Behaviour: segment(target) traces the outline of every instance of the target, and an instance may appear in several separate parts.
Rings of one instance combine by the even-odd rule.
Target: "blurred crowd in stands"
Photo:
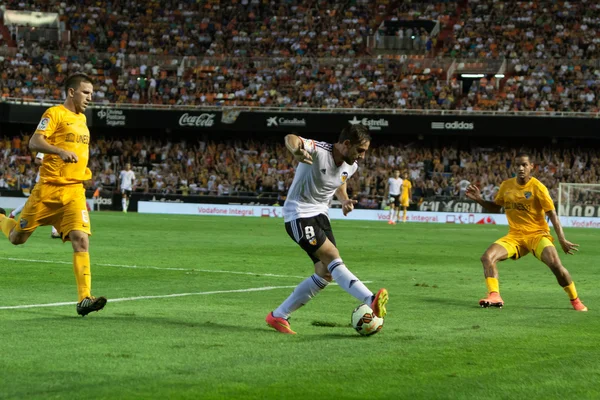
[[[63,100],[62,82],[72,72],[83,71],[96,78],[94,101],[101,104],[124,103],[181,106],[227,106],[397,109],[517,111],[600,112],[600,2],[591,0],[567,1],[543,0],[520,1],[504,0],[346,0],[215,0],[95,1],[59,2],[43,0],[0,0],[0,9],[58,13],[60,31],[69,31],[69,40],[51,41],[41,35],[26,35],[29,28],[5,26],[0,18],[0,96],[4,99]],[[294,162],[281,144],[255,142],[161,143],[153,141],[94,141],[91,146],[92,186],[114,188],[122,165],[130,160],[138,177],[135,190],[144,192],[219,195],[285,193],[293,177]],[[349,189],[364,207],[379,207],[387,177],[396,169],[410,172],[415,199],[436,196],[463,196],[468,181],[479,185],[490,199],[500,181],[515,174],[511,163],[516,149],[448,148],[433,149],[410,145],[397,147],[383,146],[373,148],[358,175],[349,182]],[[550,188],[555,199],[558,182],[598,183],[598,151],[588,150],[541,151],[533,156],[538,163],[534,174]],[[31,187],[35,174],[26,146],[28,135],[0,139],[0,188]],[[470,59],[481,65],[498,59],[502,69],[470,81],[457,76]],[[433,20],[435,32],[415,23]]]
[[[136,176],[135,192],[165,194],[228,196],[256,196],[272,194],[283,200],[292,180],[296,164],[283,144],[258,141],[161,142],[153,140],[100,140],[93,141],[91,148],[90,168],[94,177],[88,184],[90,189],[117,190],[119,173],[127,162],[131,163]],[[426,198],[464,198],[467,186],[472,183],[480,187],[485,198],[492,201],[501,181],[515,176],[514,158],[519,148],[478,148],[458,149],[454,147],[432,148],[424,146],[420,141],[396,146],[375,146],[370,149],[357,174],[348,181],[348,191],[363,208],[379,208],[385,194],[385,184],[395,169],[407,173],[413,184],[413,202],[417,203]],[[532,151],[535,168],[533,174],[549,188],[552,198],[557,200],[558,182],[582,183],[598,183],[600,179],[600,151],[587,149],[550,150],[546,148]],[[26,135],[0,138],[0,189],[31,188],[37,171],[26,145],[30,137]]]
[[[125,103],[166,105],[343,108],[454,109],[462,110],[600,112],[600,3],[591,0],[569,1],[433,0],[429,1],[359,0],[344,1],[298,0],[177,1],[161,0],[147,3],[133,1],[109,2],[102,6],[91,0],[74,3],[63,2],[0,0],[8,9],[58,12],[61,25],[72,33],[70,42],[57,46],[47,41],[26,41],[15,36],[14,48],[8,47],[10,40],[0,41],[0,94],[3,98],[42,99],[60,99],[64,96],[60,88],[65,76],[76,71],[85,71],[98,79],[94,101],[100,103]],[[465,81],[447,75],[453,59],[464,57],[482,59],[506,58],[505,72],[496,79],[492,73],[481,79]],[[408,54],[378,54],[368,43],[380,33],[416,42]],[[393,32],[386,32],[384,21],[425,20],[440,21],[440,33],[434,36],[422,29],[400,28]]]

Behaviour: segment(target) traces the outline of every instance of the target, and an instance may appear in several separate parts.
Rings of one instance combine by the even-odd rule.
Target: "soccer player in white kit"
[[[357,161],[363,159],[369,147],[371,138],[365,125],[348,125],[341,133],[337,143],[333,144],[306,139],[290,134],[285,137],[285,143],[287,148],[299,162],[283,208],[283,213],[287,234],[306,252],[313,262],[315,273],[299,284],[290,296],[276,309],[266,316],[266,323],[281,333],[295,334],[289,324],[288,319],[292,312],[304,305],[330,283],[333,279],[347,292],[363,303],[369,304],[378,317],[384,318],[386,314],[386,304],[388,300],[388,291],[382,287],[375,295],[347,268],[338,251],[328,216],[329,204],[334,195],[341,201],[343,214],[346,215],[353,210],[356,200],[349,199],[346,189],[346,182],[358,169]]]
[[[24,203],[10,212],[9,218],[14,218],[20,214],[25,205]],[[41,166],[44,157],[44,153],[38,152],[35,158],[34,163]],[[54,226],[52,226],[51,238],[56,239],[62,238],[60,234]],[[39,182],[40,176],[39,167],[38,170],[37,175],[34,183],[36,184]],[[30,193],[33,189],[32,186]]]
[[[402,191],[403,179],[400,178],[400,173],[399,169],[394,171],[394,176],[389,178],[386,184],[386,195],[390,200],[389,204],[390,206],[390,212],[388,224],[396,224],[397,221],[399,221],[400,202],[400,198]]]
[[[131,165],[128,163],[125,164],[125,170],[120,171],[120,188],[122,195],[122,208],[124,213],[127,213],[128,208],[129,204],[129,199],[131,195],[133,188],[133,184],[135,180],[135,174],[131,169]]]

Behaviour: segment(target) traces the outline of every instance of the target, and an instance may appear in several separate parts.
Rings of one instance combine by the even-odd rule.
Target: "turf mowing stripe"
[[[307,276],[298,276],[284,275],[265,273],[261,273],[241,271],[211,270],[188,268],[178,268],[166,267],[144,266],[114,264],[100,263],[92,263],[92,266],[101,266],[136,269],[151,269],[155,270],[178,271],[200,272],[209,273],[235,274],[238,275],[249,275],[279,278],[292,278],[303,279]],[[0,260],[17,261],[53,264],[63,264],[72,265],[72,262],[48,260],[27,259],[8,257],[0,257]]]
[[[268,287],[263,287],[243,289],[202,292],[188,293],[183,293],[164,295],[143,296],[109,299],[109,303],[150,299],[156,299],[180,297],[203,295],[205,295],[235,293],[242,293],[283,289],[295,288],[297,286],[270,286]],[[35,304],[11,306],[0,306],[0,310],[19,309],[46,307],[54,307],[70,305],[75,305],[77,302],[56,302],[58,303]]]

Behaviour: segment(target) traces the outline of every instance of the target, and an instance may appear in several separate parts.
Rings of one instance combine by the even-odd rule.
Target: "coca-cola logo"
[[[191,115],[188,113],[183,113],[179,119],[179,125],[182,126],[208,127],[212,127],[215,122],[215,114],[203,113],[199,115]]]

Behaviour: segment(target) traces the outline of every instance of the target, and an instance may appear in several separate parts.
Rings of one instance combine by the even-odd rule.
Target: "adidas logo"
[[[435,130],[474,130],[474,123],[470,123],[461,121],[456,121],[452,122],[431,122],[431,128]]]

